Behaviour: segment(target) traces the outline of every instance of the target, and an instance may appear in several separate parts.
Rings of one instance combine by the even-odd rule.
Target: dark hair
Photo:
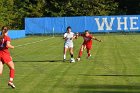
[[[7,26],[4,26],[0,29],[2,30]]]
[[[8,26],[3,26],[1,29],[1,34],[0,39],[3,39],[5,33],[8,31],[8,27],[7,27]],[[4,31],[4,28],[6,27],[7,28],[7,31]]]
[[[85,30],[85,34],[87,32],[89,32],[89,30]]]
[[[72,28],[69,26],[68,25],[67,30]]]
[[[7,29],[6,33],[8,31],[8,27],[6,26],[4,26],[1,28],[1,31],[3,31],[5,27],[7,28]]]

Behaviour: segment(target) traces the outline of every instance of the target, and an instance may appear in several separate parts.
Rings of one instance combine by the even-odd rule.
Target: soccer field
[[[100,43],[96,41],[93,42],[93,48],[91,52],[92,56],[90,59],[86,59],[87,54],[85,50],[80,62],[73,63],[69,63],[70,56],[68,51],[67,56],[67,62],[62,62],[63,56],[63,41],[62,37],[58,37],[36,36],[30,36],[26,38],[14,40],[12,42],[13,45],[16,46],[14,50],[10,50],[12,56],[15,63],[16,71],[15,81],[16,89],[12,89],[7,86],[8,78],[8,68],[6,65],[4,68],[3,74],[0,78],[0,93],[125,93],[140,93],[140,34],[134,35],[127,35],[105,34],[100,35],[94,35],[98,38],[104,41]],[[82,44],[83,40],[81,37],[74,41],[74,56],[76,59],[81,44]]]

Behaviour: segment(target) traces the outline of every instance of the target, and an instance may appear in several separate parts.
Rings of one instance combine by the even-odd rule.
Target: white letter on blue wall
[[[130,30],[138,30],[140,28],[136,26],[138,21],[138,17],[130,17]],[[134,20],[135,20],[135,21],[134,22]],[[135,26],[135,27],[134,28],[134,26]]]
[[[117,17],[118,22],[118,26],[117,30],[122,30],[121,25],[124,25],[124,30],[128,30],[127,23],[127,17],[123,17],[123,20],[125,21],[121,22],[121,17]]]
[[[111,18],[111,21],[109,22],[108,23],[107,18],[102,18],[101,23],[99,22],[99,18],[95,18],[96,23],[98,27],[98,30],[104,30],[104,26],[106,25],[106,30],[112,30],[112,26],[115,18]]]

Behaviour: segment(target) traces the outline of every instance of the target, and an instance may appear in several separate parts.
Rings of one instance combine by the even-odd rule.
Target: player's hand
[[[11,49],[14,49],[16,47],[12,46],[11,45]]]
[[[69,40],[67,39],[69,38],[64,38],[65,41]]]
[[[77,31],[76,36],[79,36],[79,33]]]
[[[75,36],[76,40],[77,39],[79,35],[78,31]]]

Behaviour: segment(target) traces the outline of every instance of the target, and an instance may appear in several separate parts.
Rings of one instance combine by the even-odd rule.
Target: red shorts
[[[84,47],[88,50],[91,50],[92,49],[92,45],[84,44],[85,43],[81,44],[85,46]]]
[[[0,62],[1,60],[3,64],[7,63],[12,61],[12,58],[9,53],[0,52]]]

